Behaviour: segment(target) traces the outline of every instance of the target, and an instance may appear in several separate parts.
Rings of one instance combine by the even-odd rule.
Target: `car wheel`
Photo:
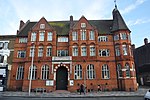
[[[150,99],[146,98],[144,99],[146,100],[150,100]]]

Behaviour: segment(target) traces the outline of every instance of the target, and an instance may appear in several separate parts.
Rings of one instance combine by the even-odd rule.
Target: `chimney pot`
[[[146,38],[145,37],[144,42],[145,45],[148,44],[148,39]]]

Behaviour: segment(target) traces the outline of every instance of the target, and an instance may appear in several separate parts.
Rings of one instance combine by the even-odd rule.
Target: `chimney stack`
[[[73,16],[71,14],[70,19],[70,28],[74,27],[73,26]]]
[[[21,20],[20,21],[20,25],[19,30],[22,28],[25,23]]]
[[[144,42],[145,45],[148,44],[148,39],[146,38],[145,37]]]

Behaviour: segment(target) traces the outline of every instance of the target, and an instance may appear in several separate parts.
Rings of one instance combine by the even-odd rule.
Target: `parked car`
[[[146,100],[150,100],[150,90],[148,90],[145,95],[144,98]]]

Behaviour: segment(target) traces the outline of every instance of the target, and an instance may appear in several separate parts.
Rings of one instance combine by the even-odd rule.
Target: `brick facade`
[[[67,83],[63,86],[66,86],[68,91],[74,92],[79,89],[80,84],[84,84],[88,91],[96,91],[99,84],[102,90],[116,90],[135,91],[137,90],[137,86],[135,74],[135,69],[133,66],[134,62],[132,52],[130,48],[131,44],[130,35],[130,31],[127,27],[124,21],[116,7],[113,12],[113,20],[88,20],[83,16],[78,20],[74,21],[72,16],[70,17],[70,21],[53,21],[48,22],[43,16],[38,22],[29,22],[23,23],[21,20],[21,26],[18,32],[17,37],[15,43],[14,56],[12,69],[11,76],[10,90],[17,90],[28,91],[29,87],[29,71],[31,64],[32,58],[30,55],[31,47],[35,46],[34,51],[34,56],[33,63],[36,67],[36,71],[37,72],[33,73],[35,78],[32,82],[31,89],[40,88],[44,88],[48,91],[54,91],[59,88],[56,84],[60,85],[58,81],[59,76],[57,76],[58,70],[64,67],[67,71],[66,76],[67,74]],[[48,66],[48,79],[43,79],[43,66]],[[21,50],[26,52],[24,57],[18,58],[18,51],[22,51]],[[18,40],[22,38],[26,38],[28,40],[22,44]],[[121,65],[120,73],[122,73],[120,78],[118,72],[117,64]],[[52,34],[52,39],[48,41],[48,35],[50,31]],[[48,53],[48,47],[51,47],[51,55],[47,57]],[[116,44],[119,49],[119,55],[116,55]],[[22,65],[23,70],[19,72],[18,67]],[[33,33],[37,33],[35,37],[31,37]],[[130,66],[127,74],[127,69],[126,65]],[[125,37],[124,39],[121,33],[125,33]],[[116,35],[119,36],[117,40],[114,39]],[[36,38],[36,40],[32,42],[32,38]],[[45,37],[40,36],[43,32]],[[76,69],[75,70],[75,66],[81,66]],[[73,37],[76,32],[77,37]],[[40,53],[40,48],[42,48],[41,51],[43,53]],[[40,39],[44,38],[44,42]],[[77,51],[74,51],[75,46]],[[44,25],[42,29],[41,25]],[[117,22],[118,19],[119,25]]]

